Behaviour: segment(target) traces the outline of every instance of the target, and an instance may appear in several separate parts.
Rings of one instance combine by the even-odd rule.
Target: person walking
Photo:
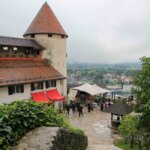
[[[69,115],[70,111],[70,105],[68,104],[66,104],[66,108],[65,106],[67,113],[66,111],[66,116],[68,116],[69,118],[70,113]]]
[[[83,117],[83,107],[84,106],[80,105],[78,110],[79,112],[79,118],[82,114]]]
[[[76,110],[76,105],[74,101],[71,106],[72,110],[72,112],[75,112]]]
[[[108,105],[108,109],[111,105],[111,101],[109,101]]]
[[[90,110],[93,111],[94,107],[92,102],[90,102]]]
[[[89,101],[88,103],[88,112],[92,111],[91,110],[91,106]]]
[[[103,112],[103,103],[102,101],[100,105],[101,108],[101,112]]]
[[[79,112],[80,103],[78,101],[76,104],[77,111]]]

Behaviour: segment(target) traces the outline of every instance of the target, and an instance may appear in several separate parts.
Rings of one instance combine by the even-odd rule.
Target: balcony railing
[[[0,53],[0,58],[31,58],[38,57],[40,55],[34,54],[4,54]]]

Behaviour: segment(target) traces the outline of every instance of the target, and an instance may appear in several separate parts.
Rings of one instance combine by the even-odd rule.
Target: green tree
[[[134,92],[137,96],[137,100],[136,109],[137,112],[141,113],[140,122],[140,124],[139,124],[143,134],[144,140],[143,139],[144,145],[146,150],[149,149],[150,149],[150,57],[143,57],[141,60],[142,64],[142,68],[140,72],[139,72],[134,81],[134,83],[136,86],[137,87]]]
[[[137,126],[138,128],[138,120],[136,116],[129,115],[125,117],[124,118],[121,122],[121,126],[120,124],[119,129],[120,134],[124,137],[126,143],[127,142],[129,141],[131,145],[131,147],[132,149],[135,142],[135,138],[138,139],[139,132]]]

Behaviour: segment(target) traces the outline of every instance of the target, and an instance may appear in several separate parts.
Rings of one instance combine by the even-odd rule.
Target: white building
[[[54,87],[56,87],[60,94],[66,97],[67,91],[67,67],[66,60],[67,62],[66,53],[66,40],[68,36],[59,22],[51,9],[47,3],[44,4],[28,28],[24,35],[24,38],[4,37],[0,36],[0,103],[7,103],[16,100],[26,99],[31,98],[31,91],[44,90]]]

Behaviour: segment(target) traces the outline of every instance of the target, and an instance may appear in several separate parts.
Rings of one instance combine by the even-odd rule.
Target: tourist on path
[[[92,111],[91,110],[91,106],[89,101],[88,103],[88,112]]]
[[[79,112],[80,103],[78,101],[76,104],[77,111]]]
[[[79,113],[79,118],[82,114],[83,117],[83,106],[81,105],[80,104],[78,109]]]
[[[73,112],[77,111],[76,110],[76,103],[74,102],[72,102],[71,107]]]
[[[101,111],[102,113],[103,111],[103,103],[102,101],[100,105]]]
[[[70,109],[70,105],[68,104],[67,103],[65,107],[67,112],[66,113],[66,114],[69,118]]]

